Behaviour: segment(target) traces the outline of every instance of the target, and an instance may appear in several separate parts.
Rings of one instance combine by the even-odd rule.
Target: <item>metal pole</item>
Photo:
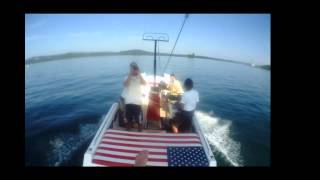
[[[161,41],[164,42],[168,42],[169,40],[169,38],[167,34],[161,33],[144,33],[143,36],[143,40],[154,41],[155,45],[154,46],[154,88],[156,85],[156,65],[157,65],[156,61],[157,59],[156,60],[157,48],[157,44],[158,40],[160,43]]]
[[[155,40],[155,44],[154,57],[154,87],[156,87],[156,54],[157,40]]]

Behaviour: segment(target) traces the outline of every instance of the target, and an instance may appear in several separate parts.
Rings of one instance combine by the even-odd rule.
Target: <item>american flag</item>
[[[143,150],[148,150],[149,154],[147,166],[208,166],[208,162],[199,137],[197,134],[193,133],[176,134],[168,133],[159,133],[131,132],[109,129],[105,133],[94,154],[92,162],[99,166],[133,166],[135,162],[135,159],[138,153]]]

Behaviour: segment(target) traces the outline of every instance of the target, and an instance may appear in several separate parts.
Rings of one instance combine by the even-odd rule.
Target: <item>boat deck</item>
[[[176,155],[174,158],[174,150],[178,151],[183,149],[194,151],[194,147],[200,153],[199,159],[192,161],[188,159],[195,159],[191,156],[183,158],[185,162],[180,165],[189,166],[198,166],[202,164],[209,165],[199,137],[196,133],[186,133],[182,134],[164,133],[140,132],[131,132],[120,130],[108,129],[104,134],[93,157],[92,163],[103,166],[133,166],[135,162],[135,159],[138,153],[143,150],[148,150],[149,154],[147,166],[174,166]]]

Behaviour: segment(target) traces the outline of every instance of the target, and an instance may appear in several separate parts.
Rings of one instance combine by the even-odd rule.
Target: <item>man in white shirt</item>
[[[130,72],[126,78],[125,77],[124,85],[124,89],[121,96],[124,100],[125,106],[125,110],[126,124],[127,130],[131,130],[130,129],[135,121],[136,122],[138,123],[139,128],[140,132],[142,127],[141,124],[141,120],[142,112],[141,108],[142,100],[142,96],[141,85],[145,85],[147,83],[141,75],[140,72],[138,65],[134,62],[133,61],[130,65]]]
[[[192,120],[197,104],[199,101],[199,92],[194,89],[193,88],[193,81],[189,78],[185,80],[184,85],[186,91],[184,93],[181,98],[180,103],[180,109],[181,111],[177,116],[175,121],[173,121],[172,128],[173,132],[177,133],[181,130],[187,132],[191,131],[192,124]]]

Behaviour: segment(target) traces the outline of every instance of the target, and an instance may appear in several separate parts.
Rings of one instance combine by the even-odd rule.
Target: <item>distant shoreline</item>
[[[137,55],[155,55],[153,54],[155,53],[146,51],[134,49],[135,50],[131,50],[116,52],[87,52],[67,53],[54,55],[42,56],[37,56],[30,58],[26,59],[25,64],[32,64],[45,62],[52,61],[69,59],[74,58],[85,57],[106,56]],[[192,59],[195,58],[206,59],[225,62],[240,64],[251,66],[268,70],[272,69],[270,65],[256,65],[249,63],[230,60],[217,58],[210,57],[204,56],[200,56],[192,54],[174,54],[171,56],[178,57],[184,57]],[[158,53],[157,55],[165,56],[169,56],[171,54],[165,53]]]

